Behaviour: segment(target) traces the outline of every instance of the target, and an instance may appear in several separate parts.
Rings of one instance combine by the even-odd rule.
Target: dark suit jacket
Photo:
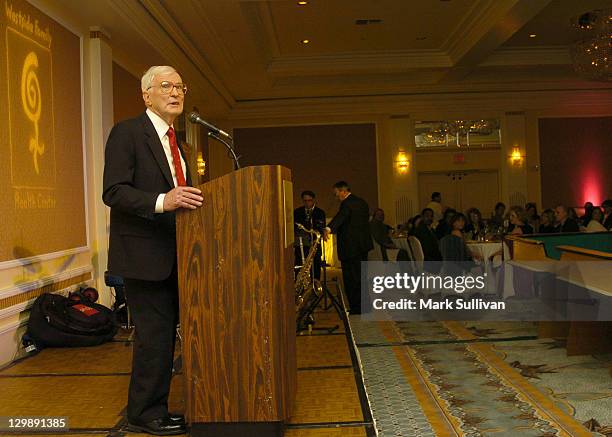
[[[609,214],[605,219],[603,223],[603,225],[606,229],[611,230],[612,228],[612,214]]]
[[[315,206],[311,216],[311,222],[307,219],[306,212],[306,208],[304,206],[294,209],[294,223],[299,223],[308,229],[313,229],[313,228],[322,234],[325,228],[326,218],[324,210]],[[309,246],[311,240],[310,235],[300,230],[295,226],[296,242],[298,236],[302,236],[305,245]]]
[[[571,218],[567,218],[563,224],[558,225],[556,230],[559,234],[560,233],[579,232],[580,230],[578,225],[576,221]]]
[[[341,261],[347,261],[362,256],[373,249],[372,239],[369,228],[369,208],[367,203],[362,199],[352,194],[341,202],[339,211],[328,225],[332,233],[337,234],[337,238],[338,256]]]
[[[168,161],[157,133],[147,114],[143,113],[139,117],[121,122],[114,126],[106,143],[103,189],[103,202],[111,208],[108,270],[112,274],[126,278],[154,281],[160,281],[169,277],[176,262],[176,229],[174,212],[155,213],[155,205],[158,195],[170,191],[174,185]],[[191,185],[189,171],[186,172],[187,185]]]
[[[415,231],[415,237],[420,241],[422,248],[424,256],[424,261],[442,261],[442,256],[440,252],[438,240],[433,230],[430,229],[425,223],[421,222],[418,226]]]

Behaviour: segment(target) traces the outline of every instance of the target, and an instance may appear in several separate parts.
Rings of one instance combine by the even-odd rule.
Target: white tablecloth
[[[498,285],[497,276],[494,269],[500,266],[502,262],[501,252],[503,247],[501,242],[468,242],[467,246],[473,257],[479,258],[478,263],[483,263],[484,271],[487,275],[486,284],[486,289],[488,294],[498,294]],[[489,258],[496,253],[501,254],[492,260]]]
[[[497,252],[501,255],[502,249],[502,242],[467,242],[467,246],[471,253],[473,257],[483,258],[485,265],[489,264],[491,262],[490,257]],[[497,259],[493,260],[495,268],[501,264],[501,256]]]

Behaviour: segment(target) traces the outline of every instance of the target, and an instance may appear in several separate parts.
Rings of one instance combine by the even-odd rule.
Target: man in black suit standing
[[[337,240],[338,256],[341,262],[344,285],[349,302],[351,314],[361,314],[361,261],[367,261],[368,252],[373,249],[373,244],[369,229],[369,208],[366,201],[352,194],[349,185],[344,180],[333,185],[335,197],[341,202],[339,211],[329,224],[325,231],[326,238],[330,233],[337,234]]]
[[[314,229],[323,235],[325,226],[326,218],[324,210],[316,206],[315,201],[315,193],[307,190],[301,193],[301,198],[304,206],[294,209],[294,223],[302,224],[305,228],[310,230]],[[295,261],[297,266],[303,264],[302,251],[300,247],[298,238],[302,238],[304,254],[306,258],[312,245],[312,235],[301,230],[296,227],[295,231],[296,235]],[[313,273],[315,278],[319,281],[321,274],[321,260],[322,250],[320,244],[313,260]]]
[[[200,190],[189,186],[190,176],[176,138],[173,123],[182,112],[186,86],[174,68],[167,66],[154,66],[142,76],[141,85],[146,111],[136,118],[118,123],[112,130],[106,143],[103,194],[104,203],[110,207],[110,236],[108,269],[110,273],[124,278],[126,297],[136,331],[133,353],[132,372],[128,396],[127,417],[130,430],[158,435],[172,435],[185,433],[185,420],[183,416],[170,414],[168,410],[168,397],[172,373],[176,326],[178,322],[178,281],[177,276],[175,211],[180,208],[194,209],[201,206],[203,201]]]

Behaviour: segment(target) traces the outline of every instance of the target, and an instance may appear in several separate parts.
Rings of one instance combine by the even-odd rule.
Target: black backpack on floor
[[[77,347],[98,345],[111,340],[117,332],[117,325],[115,315],[109,308],[91,301],[86,294],[78,292],[73,294],[68,298],[58,294],[45,293],[38,297],[31,308],[27,331],[23,338],[24,345],[29,346],[34,345],[34,349],[41,349],[45,347]]]

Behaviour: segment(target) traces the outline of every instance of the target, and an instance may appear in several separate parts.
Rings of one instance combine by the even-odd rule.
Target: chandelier
[[[578,29],[582,35],[582,39],[574,43],[571,48],[571,54],[575,71],[586,78],[593,80],[608,81],[612,80],[612,70],[611,66],[612,50],[612,8],[587,12],[574,19],[572,24],[574,28]]]
[[[468,134],[489,135],[494,131],[492,130],[499,128],[499,124],[497,120],[489,120],[482,119],[478,120],[453,120],[444,122],[441,128],[443,132],[453,136],[462,135],[464,136]]]
[[[498,119],[456,119],[454,120],[426,121],[418,121],[415,126],[415,141],[417,147],[442,147],[455,146],[459,147],[464,146],[481,146],[495,144],[499,144],[500,123]]]

